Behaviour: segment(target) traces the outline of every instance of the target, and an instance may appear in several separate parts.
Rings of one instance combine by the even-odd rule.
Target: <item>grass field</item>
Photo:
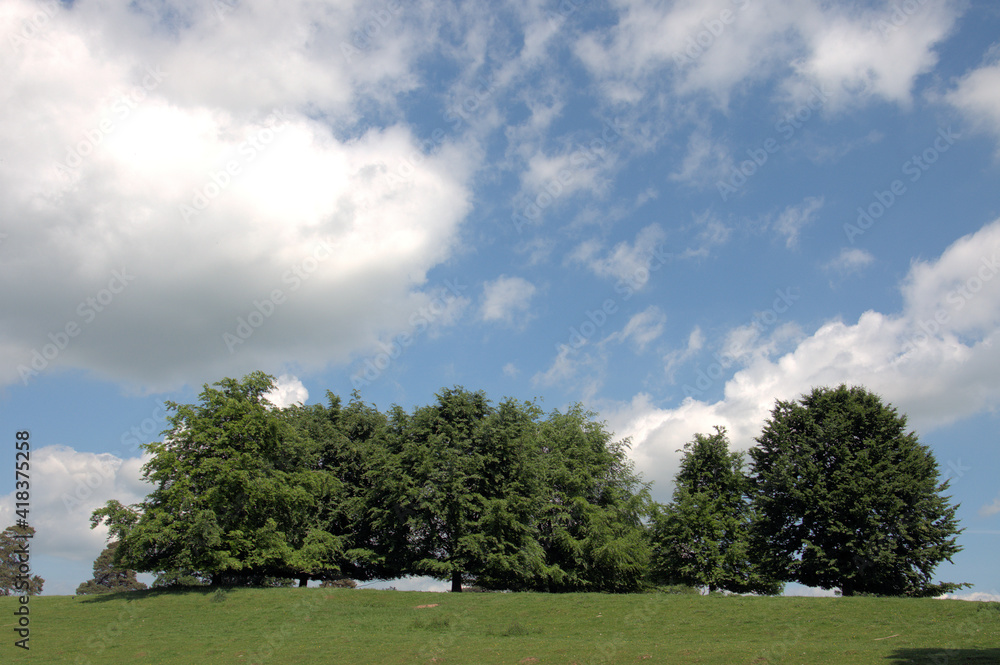
[[[762,598],[649,594],[644,595],[427,593],[367,590],[291,588],[169,592],[151,591],[100,597],[36,597],[30,601],[30,653],[14,646],[17,599],[0,597],[0,663],[147,665],[370,663],[512,664],[691,663],[724,665],[778,663],[821,665],[929,663],[936,665],[1000,663],[1000,604],[918,599],[834,598]]]

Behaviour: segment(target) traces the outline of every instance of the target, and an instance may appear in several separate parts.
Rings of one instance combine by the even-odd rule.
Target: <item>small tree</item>
[[[36,595],[42,592],[44,579],[35,574],[29,578],[21,577],[20,567],[24,562],[24,554],[27,550],[30,554],[30,542],[35,534],[35,529],[30,526],[18,526],[12,525],[0,533],[0,596],[7,596]]]
[[[740,593],[752,592],[771,594],[780,593],[782,585],[766,576],[750,554],[750,528],[752,520],[752,510],[748,494],[749,483],[743,471],[743,453],[729,451],[725,428],[717,427],[714,435],[696,434],[694,440],[685,445],[681,467],[676,477],[672,504],[659,508],[654,514],[651,529],[653,545],[652,577],[654,582],[707,587],[709,592],[719,589]]]
[[[759,446],[751,450],[758,514],[754,529],[754,542],[760,557],[778,578],[824,589],[839,588],[844,597],[859,593],[918,596],[939,595],[967,585],[931,582],[933,569],[962,549],[955,543],[960,530],[955,516],[956,508],[943,493],[949,482],[939,483],[937,464],[929,448],[921,444],[913,432],[906,433],[906,418],[865,388],[841,386],[835,389],[817,388],[797,402],[778,401],[758,440]]]
[[[114,554],[119,542],[115,541],[109,544],[101,553],[93,564],[94,578],[78,586],[76,595],[101,594],[140,590],[147,589],[147,584],[137,581],[135,571],[124,569],[114,565]]]

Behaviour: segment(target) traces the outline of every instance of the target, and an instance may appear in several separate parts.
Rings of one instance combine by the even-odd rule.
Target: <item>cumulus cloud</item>
[[[495,280],[484,285],[481,309],[481,316],[484,321],[499,321],[511,325],[519,324],[523,326],[527,318],[531,299],[537,288],[529,281],[519,277],[509,277],[502,275]]]
[[[140,502],[153,487],[141,480],[141,467],[150,457],[120,458],[107,453],[98,454],[77,451],[68,446],[52,445],[32,450],[32,483],[30,523],[37,529],[33,545],[34,551],[45,554],[33,567],[33,572],[46,579],[50,570],[53,578],[64,574],[63,567],[69,566],[89,574],[92,562],[105,547],[108,533],[106,526],[90,529],[90,514],[113,498],[126,505]],[[0,529],[15,523],[15,497],[13,492],[0,499]],[[54,588],[46,584],[45,593],[71,594],[75,588]]]
[[[304,404],[308,398],[308,391],[302,383],[297,377],[288,374],[284,374],[276,379],[274,388],[265,395],[266,399],[279,409],[301,403]]]
[[[42,373],[71,368],[91,371],[103,378],[157,390],[261,368],[272,372],[288,361],[309,370],[347,359],[386,332],[406,328],[405,314],[430,300],[424,288],[427,272],[449,256],[457,241],[457,228],[470,206],[467,178],[475,152],[445,139],[421,144],[404,124],[355,127],[356,105],[393,105],[392,95],[413,86],[406,69],[420,46],[408,38],[389,38],[399,19],[363,53],[367,66],[348,66],[336,44],[352,42],[351,26],[363,23],[364,9],[347,2],[332,5],[320,16],[310,2],[285,5],[262,0],[241,4],[221,19],[208,6],[185,8],[181,17],[160,20],[140,7],[103,12],[86,3],[55,9],[38,36],[4,52],[3,120],[0,129],[0,212],[7,236],[0,250],[1,305],[10,313],[3,335],[0,383],[30,382]],[[19,0],[5,4],[0,39],[5,45],[38,8]],[[243,48],[261,30],[266,47]]]
[[[843,383],[866,386],[909,415],[909,424],[919,433],[995,406],[1000,398],[995,376],[1000,369],[1000,268],[1000,219],[953,243],[936,260],[915,262],[902,285],[904,305],[901,312],[890,314],[867,311],[854,324],[838,320],[827,321],[810,335],[803,335],[793,326],[780,326],[771,332],[745,325],[730,332],[725,345],[726,368],[704,377],[704,385],[692,379],[685,388],[688,395],[677,408],[658,408],[649,394],[639,393],[630,401],[605,410],[619,435],[632,437],[634,459],[647,478],[657,480],[657,493],[668,492],[678,465],[677,451],[697,432],[709,432],[715,424],[727,427],[735,448],[744,450],[752,445],[776,399],[792,400],[818,386],[834,386]],[[724,396],[715,402],[705,400],[703,394],[717,382]]]

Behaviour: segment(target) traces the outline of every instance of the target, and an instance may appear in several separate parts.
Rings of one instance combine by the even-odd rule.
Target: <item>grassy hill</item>
[[[673,595],[531,594],[453,594],[364,590],[292,588],[170,592],[152,591],[101,597],[39,597],[31,600],[30,653],[13,646],[16,598],[0,598],[0,663],[151,665],[370,663],[512,664],[691,663],[724,665],[778,663],[822,665],[929,663],[941,665],[1000,663],[1000,604],[934,600],[855,598],[759,598]]]

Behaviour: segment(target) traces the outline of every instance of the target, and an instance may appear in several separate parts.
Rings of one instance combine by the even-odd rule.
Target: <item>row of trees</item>
[[[725,430],[718,427],[713,435],[698,435],[686,445],[671,504],[655,507],[650,528],[653,551],[651,569],[654,579],[738,592],[777,593],[785,581],[840,591],[845,597],[859,593],[894,596],[937,596],[969,585],[933,582],[933,569],[962,549],[955,540],[960,531],[955,515],[958,505],[950,505],[931,450],[906,431],[906,418],[864,388],[841,386],[835,389],[817,388],[797,402],[778,401],[754,448],[749,449],[750,469],[746,472],[744,454],[730,451]]]
[[[127,507],[113,500],[92,514],[92,526],[108,523],[115,567],[161,574],[156,584],[272,585],[294,580],[386,579],[413,574],[450,580],[453,592],[470,583],[488,589],[636,591],[651,584],[684,584],[736,592],[779,593],[787,581],[841,590],[842,594],[933,595],[962,586],[930,580],[935,565],[957,553],[955,507],[948,504],[932,453],[905,429],[905,418],[862,388],[817,389],[797,402],[778,402],[745,466],[744,454],[730,451],[724,429],[697,435],[686,447],[671,504],[655,505],[627,457],[627,441],[617,441],[580,406],[544,415],[535,403],[506,400],[494,406],[482,392],[443,389],[434,404],[407,412],[396,405],[384,414],[355,396],[348,405],[329,392],[327,404],[276,409],[266,401],[274,378],[258,372],[239,380],[226,379],[204,389],[196,406],[167,402],[170,426],[162,441],[145,445],[152,456],[143,473],[155,488],[142,503]]]
[[[383,413],[355,398],[347,405],[330,393],[327,404],[274,409],[265,399],[274,379],[256,372],[241,380],[226,379],[202,391],[200,405],[168,404],[170,427],[163,440],[145,446],[152,456],[143,473],[155,488],[142,504],[127,507],[114,500],[92,514],[92,526],[107,522],[119,567],[219,585],[271,584],[278,580],[386,579],[413,574],[449,580],[455,592],[465,583],[503,589],[629,591],[640,587],[646,574],[650,552],[642,522],[649,509],[649,492],[633,471],[624,442],[612,443],[610,434],[579,406],[544,417],[535,404],[507,399],[494,407],[483,394],[458,388],[441,391],[435,404],[407,412],[397,406]]]

